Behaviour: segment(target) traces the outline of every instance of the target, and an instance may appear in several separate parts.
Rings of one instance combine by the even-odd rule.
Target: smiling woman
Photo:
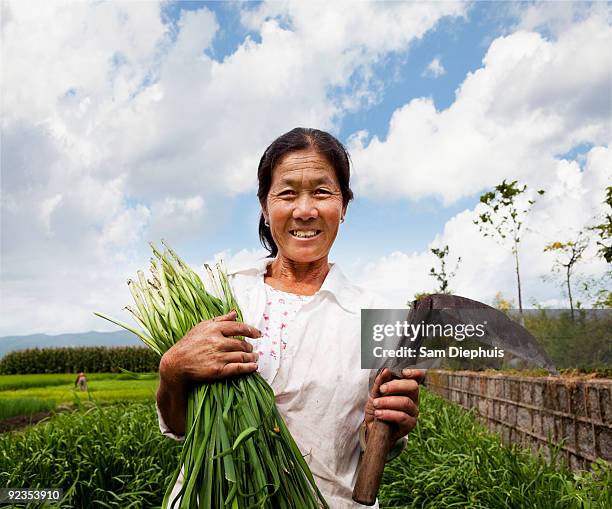
[[[349,185],[350,177],[350,165],[348,153],[340,142],[328,133],[314,129],[297,128],[276,139],[266,150],[260,162],[258,170],[258,196],[262,209],[259,226],[260,239],[273,258],[279,251],[276,241],[282,242],[283,236],[278,234],[282,225],[274,219],[283,220],[290,213],[296,236],[307,236],[301,232],[305,226],[327,225],[326,238],[327,242],[318,246],[327,248],[322,254],[328,253],[338,231],[338,224],[343,220],[348,204],[354,197]],[[278,218],[270,218],[270,206],[274,207],[279,202],[285,202],[285,207],[278,207]],[[270,225],[276,229],[273,233]]]
[[[258,168],[258,195],[262,210],[259,227],[260,240],[271,254],[255,265],[228,272],[229,280],[248,329],[240,328],[233,313],[197,325],[163,355],[160,365],[160,383],[157,396],[161,431],[170,437],[181,438],[185,429],[185,405],[189,384],[209,382],[257,370],[273,388],[277,406],[330,507],[344,509],[360,507],[350,498],[360,456],[360,429],[365,439],[375,419],[391,422],[393,431],[388,444],[389,449],[398,441],[401,451],[402,438],[415,426],[418,413],[418,381],[424,374],[417,370],[404,374],[404,378],[392,380],[389,372],[374,374],[360,368],[360,309],[383,307],[381,299],[348,281],[336,263],[330,263],[328,257],[353,195],[350,188],[350,160],[345,148],[330,134],[314,129],[296,128],[276,139],[264,152]],[[230,337],[247,334],[247,345]],[[173,493],[178,493],[182,482],[180,477]]]
[[[283,157],[274,170],[270,189],[263,207],[264,224],[272,230],[271,235],[278,240],[283,258],[294,261],[309,262],[324,259],[335,239],[340,221],[346,210],[339,185],[333,168],[326,158],[311,148],[290,153]]]
[[[349,156],[343,146],[329,134],[316,130],[295,129],[276,140],[266,151],[260,162],[258,173],[259,181],[258,195],[262,208],[259,228],[261,241],[270,251],[270,257],[276,256],[266,283],[275,288],[294,292],[296,282],[305,295],[312,295],[319,289],[328,268],[328,256],[353,194],[349,186]],[[301,270],[303,274],[300,282],[286,280],[285,276],[278,277],[274,274],[286,274]]]

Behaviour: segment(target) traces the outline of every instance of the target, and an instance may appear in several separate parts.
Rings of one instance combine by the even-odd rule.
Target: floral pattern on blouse
[[[269,384],[272,380],[279,368],[281,360],[288,344],[288,331],[291,323],[302,306],[311,300],[314,296],[306,296],[283,292],[265,284],[266,296],[266,304],[263,316],[263,324],[262,337],[251,340],[255,352],[259,353],[258,370],[261,375]]]

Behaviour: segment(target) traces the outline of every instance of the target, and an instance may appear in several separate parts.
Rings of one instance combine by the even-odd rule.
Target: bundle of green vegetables
[[[192,391],[188,400],[185,439],[180,462],[165,494],[163,507],[233,509],[254,508],[293,509],[328,508],[307,465],[276,407],[272,389],[257,372],[199,386]],[[232,292],[226,274],[219,265],[214,271],[207,265],[208,274],[220,298],[208,292],[200,277],[165,244],[166,250],[162,253],[151,243],[154,256],[151,260],[152,279],[147,280],[143,272],[138,270],[138,281],[127,281],[136,306],[128,308],[142,331],[100,313],[95,314],[132,332],[161,356],[199,322],[236,310],[239,321],[242,316]],[[183,468],[184,480],[179,496],[170,501],[172,489]]]

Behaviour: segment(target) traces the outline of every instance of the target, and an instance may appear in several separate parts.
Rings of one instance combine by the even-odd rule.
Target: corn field
[[[159,363],[159,357],[156,353],[145,347],[129,347],[87,347],[37,348],[14,351],[4,356],[0,361],[0,374],[68,373],[77,373],[82,370],[88,373],[95,373],[106,372],[117,373],[121,368],[134,372],[150,372],[157,371]]]

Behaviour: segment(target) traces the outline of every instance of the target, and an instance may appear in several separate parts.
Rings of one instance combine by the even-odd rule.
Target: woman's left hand
[[[407,435],[416,425],[419,412],[419,383],[425,379],[425,371],[417,369],[403,369],[401,379],[395,378],[389,369],[385,368],[376,378],[370,392],[365,409],[365,420],[368,433],[375,418],[392,424],[392,433],[390,439],[390,448],[400,439]]]

